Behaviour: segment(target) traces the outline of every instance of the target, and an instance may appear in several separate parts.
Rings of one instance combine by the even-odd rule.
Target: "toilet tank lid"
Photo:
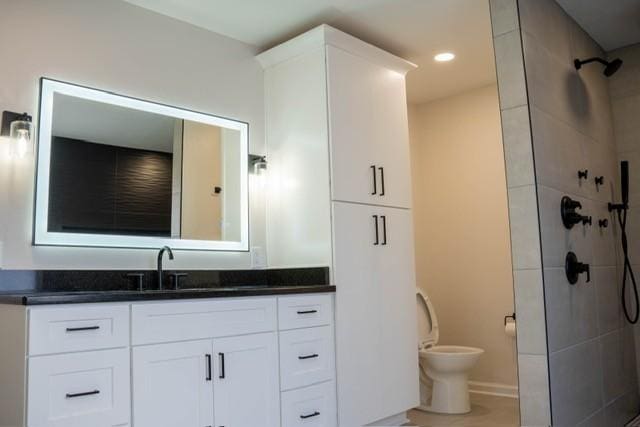
[[[434,308],[429,298],[425,292],[419,288],[416,289],[416,294],[418,325],[418,343],[419,349],[425,349],[437,345],[439,338],[439,331],[438,322]]]

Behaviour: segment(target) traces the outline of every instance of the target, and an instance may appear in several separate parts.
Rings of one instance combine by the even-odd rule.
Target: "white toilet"
[[[418,308],[420,381],[421,405],[417,408],[425,411],[448,414],[461,414],[471,412],[468,385],[468,372],[475,364],[484,351],[478,348],[457,346],[438,346],[439,334],[438,322],[433,306],[425,293],[417,288],[416,293]]]

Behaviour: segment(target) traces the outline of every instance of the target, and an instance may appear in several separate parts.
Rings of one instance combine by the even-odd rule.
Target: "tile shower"
[[[554,0],[491,0],[492,15],[503,124],[503,132],[509,189],[516,303],[518,314],[518,340],[522,425],[622,425],[637,413],[639,404],[633,329],[624,319],[620,303],[619,231],[607,208],[607,202],[619,200],[618,160],[631,158],[631,187],[634,188],[634,160],[638,163],[640,146],[626,144],[634,118],[637,123],[640,82],[629,76],[638,75],[638,52],[629,52],[629,69],[607,80],[599,66],[586,66],[578,72],[574,68],[573,59],[607,55]],[[564,228],[559,214],[560,200],[566,195],[582,203],[582,213],[593,217],[592,226],[579,225],[570,230]],[[591,265],[591,281],[587,284],[584,275],[574,287],[568,284],[563,267],[567,251],[575,251],[580,261]],[[631,214],[631,251],[637,250],[640,227]],[[578,170],[588,170],[587,179],[578,179]],[[599,219],[608,219],[609,228],[598,227]],[[604,176],[604,185],[596,186],[594,178]],[[636,105],[635,116],[624,106]],[[637,191],[631,207],[638,205]],[[636,172],[635,189],[640,186]]]

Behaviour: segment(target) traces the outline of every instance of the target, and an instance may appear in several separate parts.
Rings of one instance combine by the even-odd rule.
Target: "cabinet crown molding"
[[[325,24],[322,24],[292,39],[259,54],[256,58],[265,70],[282,62],[305,53],[312,49],[330,45],[366,59],[372,62],[404,75],[411,70],[417,68],[417,65],[381,49],[375,46]]]

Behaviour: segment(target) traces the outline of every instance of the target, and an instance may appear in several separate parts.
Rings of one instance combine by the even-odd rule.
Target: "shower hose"
[[[617,211],[618,221],[620,225],[621,231],[622,246],[624,257],[624,264],[622,282],[622,293],[621,297],[623,310],[626,318],[631,324],[635,324],[638,322],[640,315],[640,304],[637,285],[635,277],[628,254],[628,243],[626,231],[627,217],[628,208],[625,206],[624,208]],[[633,316],[630,313],[627,301],[627,276],[629,276],[633,292],[635,307],[635,312]]]

